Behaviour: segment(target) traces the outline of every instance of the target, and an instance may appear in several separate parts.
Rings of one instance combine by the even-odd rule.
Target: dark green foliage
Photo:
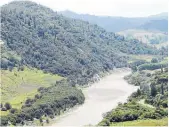
[[[17,55],[15,51],[11,51],[9,47],[8,49],[6,46],[1,45],[1,61],[0,65],[1,63],[1,68],[4,69],[9,69],[10,71],[14,68],[12,67],[19,66],[20,60],[20,59]]]
[[[128,82],[135,85],[139,85],[140,87],[140,89],[141,95],[139,96],[145,98],[145,102],[152,105],[156,107],[168,107],[167,101],[168,97],[168,72],[166,71],[158,71],[150,75],[148,73],[141,71],[140,72],[136,72],[131,75],[130,75],[124,78],[128,81]],[[139,97],[137,95],[137,91],[134,95],[133,93],[133,98]],[[167,68],[163,68],[163,70],[168,70]]]
[[[46,119],[46,123],[49,123],[49,119]]]
[[[39,120],[41,124],[43,121],[43,119],[41,118]]]
[[[8,102],[4,104],[4,107],[8,110],[12,108],[11,104]]]
[[[6,116],[1,116],[0,125],[3,126],[7,126],[8,122],[8,117]]]
[[[3,108],[2,106],[1,111],[7,111],[7,110],[4,106]]]
[[[152,58],[151,63],[158,63],[158,59],[156,58]]]
[[[16,113],[15,111],[11,111],[14,109],[9,110],[12,112],[7,116],[9,117],[9,121],[13,123],[14,125],[22,122],[29,121],[33,121],[34,118],[40,119],[40,122],[43,115],[44,116],[54,118],[56,114],[57,115],[60,115],[60,112],[66,111],[68,109],[78,104],[82,104],[84,101],[84,96],[81,90],[80,90],[75,87],[70,86],[68,82],[66,81],[61,81],[56,83],[59,83],[55,85],[48,88],[39,88],[40,94],[41,97],[39,98],[36,97],[36,99],[27,99],[24,106],[22,107],[21,111]]]
[[[12,114],[9,118],[8,116],[10,122],[11,122],[12,125],[16,125],[17,120],[16,122],[16,116]]]
[[[162,102],[162,106],[165,108],[168,108],[168,100]]]
[[[16,114],[17,110],[16,108],[12,108],[11,110],[10,108],[10,113],[14,114],[15,112]]]
[[[35,96],[35,99],[39,99],[40,97],[37,93]]]
[[[118,106],[117,108],[112,110],[112,111],[107,113],[104,118],[99,124],[99,126],[109,126],[111,122],[118,122],[131,121],[139,119],[157,119],[161,118],[165,116],[167,116],[167,112],[162,109],[154,109],[143,106],[133,101],[126,103]]]
[[[139,96],[141,95],[141,90],[139,88],[136,93],[138,97]]]
[[[155,97],[157,93],[157,91],[155,85],[153,83],[150,85],[151,91],[151,96]]]
[[[156,54],[159,52],[153,48],[141,43],[137,40],[133,40],[129,41],[125,40],[123,36],[117,35],[113,33],[109,33],[104,30],[96,25],[92,25],[87,22],[66,18],[54,12],[50,9],[29,1],[18,1],[16,2],[12,2],[9,4],[2,6],[1,11],[1,39],[5,42],[3,47],[6,48],[6,51],[15,51],[18,56],[22,57],[20,61],[5,59],[7,58],[2,57],[2,68],[6,69],[10,67],[18,66],[18,68],[23,65],[28,65],[42,70],[45,72],[50,72],[54,74],[59,74],[68,77],[72,84],[80,84],[84,85],[88,82],[92,81],[92,77],[96,74],[106,71],[111,70],[115,67],[122,67],[127,66],[127,54]]]
[[[164,117],[168,116],[168,72],[166,71],[157,71],[151,74],[148,73],[143,71],[136,71],[138,72],[134,72],[130,75],[125,77],[126,80],[130,83],[141,87],[129,97],[128,102],[122,105],[118,105],[118,107],[107,114],[104,118],[99,124],[100,125],[106,126],[107,123],[111,124],[111,122],[120,122],[129,121],[137,119],[160,119]],[[147,103],[154,106],[154,108],[150,108],[141,103],[141,104],[137,102],[141,99],[145,99],[145,103]],[[162,70],[169,70],[166,68]],[[137,113],[134,115],[132,114]]]
[[[147,61],[143,60],[139,60],[134,62],[133,61],[130,65],[130,67],[133,71],[137,71],[138,70],[138,66],[143,65],[141,64],[149,63]]]

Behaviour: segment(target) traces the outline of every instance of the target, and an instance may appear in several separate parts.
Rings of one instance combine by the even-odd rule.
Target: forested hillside
[[[94,75],[104,71],[110,70],[114,67],[122,67],[127,66],[127,54],[156,54],[158,51],[146,45],[141,43],[137,40],[126,41],[123,36],[116,35],[113,33],[109,33],[104,30],[96,25],[92,25],[87,22],[82,21],[73,19],[66,18],[58,14],[50,9],[32,2],[24,1],[25,2],[20,1],[18,2],[13,2],[2,7],[1,8],[1,38],[5,43],[3,44],[4,50],[1,54],[8,52],[15,52],[16,56],[20,57],[19,61],[13,57],[2,57],[2,68],[9,68],[11,69],[15,66],[19,66],[28,65],[42,70],[45,72],[50,72],[54,74],[58,74],[62,76],[66,76],[73,80],[73,84],[86,84]]]
[[[126,40],[123,36],[110,32],[108,32],[99,26],[90,24],[89,22],[67,18],[50,9],[30,1],[15,1],[1,7],[1,30],[0,28],[1,35],[0,39],[1,53],[1,67],[3,80],[1,90],[4,90],[2,95],[3,101],[0,106],[1,111],[5,114],[1,119],[0,125],[40,125],[36,123],[37,121],[43,126],[44,120],[48,123],[54,116],[59,115],[76,105],[83,103],[85,99],[81,90],[76,87],[76,85],[85,85],[94,81],[94,77],[96,77],[101,73],[107,72],[115,68],[125,67],[129,66],[128,62],[130,56],[147,54],[152,55],[167,55],[167,49],[163,50],[158,50],[135,39]]]

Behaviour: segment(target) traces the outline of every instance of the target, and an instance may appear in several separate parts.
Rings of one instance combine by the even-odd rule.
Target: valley
[[[167,33],[168,25],[168,13],[157,14],[153,16],[136,18],[118,17],[110,17],[74,14],[73,12],[57,12],[48,7],[32,1],[13,1],[0,7],[1,11],[0,47],[1,63],[1,85],[0,90],[1,94],[0,117],[0,125],[3,126],[94,126],[98,125],[102,126],[135,125],[140,125],[144,126],[148,125],[159,126],[167,125],[168,111],[168,39]],[[149,121],[153,122],[150,125]]]
[[[116,69],[113,71],[107,76],[106,76],[99,81],[93,84],[89,87],[83,89],[83,92],[86,98],[84,104],[76,108],[69,112],[64,114],[64,115],[57,118],[56,116],[56,119],[52,125],[53,126],[72,126],[97,125],[97,123],[101,120],[104,113],[107,112],[118,105],[119,102],[123,103],[127,101],[128,96],[132,93],[136,91],[138,87],[136,86],[129,85],[123,78],[127,75],[131,73],[130,69],[126,68],[121,68],[123,69]]]

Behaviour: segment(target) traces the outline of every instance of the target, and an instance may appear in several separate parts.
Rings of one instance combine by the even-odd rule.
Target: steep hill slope
[[[2,67],[9,67],[27,65],[40,69],[46,72],[50,72],[54,74],[59,74],[68,77],[68,79],[72,80],[73,84],[86,84],[95,74],[112,69],[115,67],[120,67],[127,66],[127,54],[153,54],[158,52],[147,45],[141,43],[136,40],[131,40],[130,41],[125,40],[123,36],[116,35],[113,33],[109,33],[104,30],[96,25],[92,25],[87,22],[82,21],[73,19],[66,18],[58,14],[50,9],[32,2],[24,1],[19,1],[17,2],[11,2],[10,4],[4,5],[1,9],[1,39],[5,42],[3,45],[5,48],[4,53],[11,51],[14,51],[21,58],[19,61],[13,58],[6,58],[6,57],[2,59]]]

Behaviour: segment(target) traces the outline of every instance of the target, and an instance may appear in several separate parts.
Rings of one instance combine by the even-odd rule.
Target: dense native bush
[[[104,119],[97,125],[104,126],[109,126],[113,123],[121,122],[138,120],[151,119],[161,119],[168,116],[168,109],[167,111],[168,105],[168,75],[167,68],[163,69],[162,67],[161,71],[157,71],[149,75],[145,72],[142,71],[138,72],[134,72],[130,75],[125,77],[126,80],[130,83],[141,87],[128,98],[128,102],[123,104],[119,104],[116,108],[109,112],[104,115]],[[152,108],[138,102],[140,99],[144,99],[146,101],[143,103],[147,103],[154,107]]]
[[[133,61],[130,65],[130,67],[133,71],[137,71],[138,70],[138,66],[149,62],[145,61],[146,60],[139,60],[134,62]]]
[[[15,2],[12,2],[9,4],[2,6],[1,11],[1,37],[4,42],[3,48],[5,48],[4,52],[2,56],[2,68],[6,69],[10,67],[10,71],[15,65],[19,68],[24,65],[28,65],[42,70],[45,72],[50,72],[54,74],[59,74],[68,77],[72,82],[72,84],[79,84],[84,85],[88,82],[92,81],[92,77],[100,72],[111,70],[115,67],[123,67],[127,66],[127,54],[156,54],[159,52],[155,49],[142,43],[137,40],[126,41],[123,36],[122,36],[107,32],[101,28],[96,25],[92,25],[87,22],[67,18],[60,15],[50,9],[32,2],[26,1],[19,1]],[[11,51],[14,52],[16,57],[12,58],[7,58],[5,55],[6,52],[10,53]]]
[[[65,81],[62,80],[55,85],[47,88],[44,88],[42,87],[37,90],[40,91],[40,98],[38,98],[35,95],[36,99],[29,99],[29,98],[25,101],[25,105],[23,106],[22,107],[21,111],[16,111],[18,110],[12,109],[9,111],[11,112],[6,118],[6,116],[2,118],[2,120],[1,125],[5,125],[7,124],[6,121],[8,121],[12,123],[13,125],[24,124],[24,122],[29,121],[33,121],[34,118],[39,119],[43,116],[54,118],[56,114],[57,115],[60,115],[61,112],[65,111],[70,108],[78,104],[82,104],[84,101],[84,96],[81,90],[80,90],[75,87],[69,86],[69,82]]]
[[[147,73],[142,71],[140,72],[136,72],[130,75],[125,77],[125,78],[128,82],[128,83],[136,85],[141,87],[140,88],[141,96],[143,95],[145,98],[145,102],[157,107],[161,107],[160,106],[164,107],[168,107],[168,105],[166,103],[168,96],[168,72],[163,70],[168,70],[165,68],[161,68],[161,71],[158,71],[152,74]]]
[[[116,122],[120,122],[131,121],[139,119],[159,119],[165,116],[167,116],[167,112],[162,109],[154,109],[143,106],[135,102],[129,102],[118,106],[117,108],[112,110],[112,111],[107,113],[107,114],[104,118],[99,124],[101,126],[108,126],[111,124],[109,123]]]

